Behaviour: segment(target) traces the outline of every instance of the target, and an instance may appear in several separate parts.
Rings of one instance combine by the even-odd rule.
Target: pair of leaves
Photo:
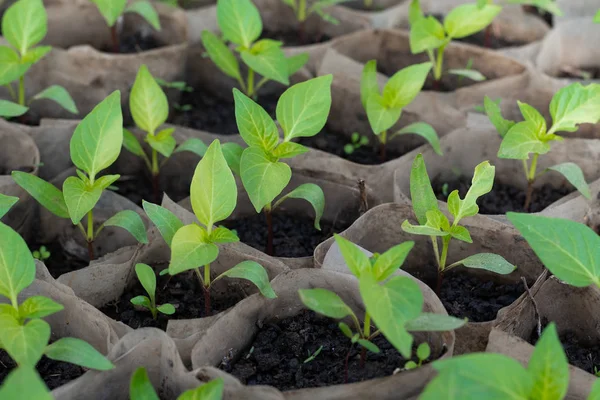
[[[155,391],[144,367],[139,367],[132,375],[130,385],[129,396],[130,400],[160,400]],[[221,400],[223,396],[224,386],[224,382],[222,378],[218,378],[210,381],[194,389],[188,390],[180,395],[176,400]]]
[[[161,28],[160,22],[158,14],[150,2],[143,0],[136,1],[127,7],[127,0],[90,0],[97,5],[96,6],[106,21],[108,26],[112,27],[125,12],[132,12],[138,14],[148,22],[155,30],[159,31]]]
[[[143,296],[137,296],[131,299],[132,304],[144,307],[151,311],[155,319],[157,311],[167,315],[171,315],[175,313],[175,309],[173,305],[168,303],[157,306],[155,297],[156,287],[156,277],[153,269],[146,264],[138,263],[135,267],[136,275],[149,297]]]
[[[64,87],[57,85],[53,85],[43,90],[34,96],[31,101],[45,99],[52,100],[68,111],[74,114],[78,114],[79,112],[74,101],[68,92]],[[27,112],[30,108],[7,100],[0,100],[0,117],[9,118],[21,116]],[[0,64],[0,69],[3,67]]]

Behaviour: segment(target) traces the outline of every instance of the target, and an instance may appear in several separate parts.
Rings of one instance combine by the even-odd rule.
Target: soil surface
[[[485,195],[478,200],[479,210],[479,214],[504,214],[509,211],[522,212],[526,196],[526,191],[515,187],[498,182],[494,182],[493,188],[491,192]],[[548,184],[544,184],[543,186],[535,188],[533,194],[531,203],[528,212],[533,213],[541,211],[556,201],[571,193],[574,189],[564,186],[557,189]],[[454,181],[442,181],[437,178],[432,181],[433,188],[436,195],[439,200],[446,201],[448,196],[453,190],[458,189],[462,199],[471,185],[471,178],[462,176]],[[448,185],[446,189],[443,188],[446,183]]]
[[[111,45],[101,50],[105,52],[116,54],[132,54],[155,49],[162,46],[153,35],[144,35],[139,31],[127,36],[121,35],[119,43],[119,51],[116,53]]]
[[[503,39],[503,38],[494,36],[492,27],[491,30],[488,34],[485,29],[473,35],[457,40],[461,42],[475,45],[489,49],[500,49],[508,47],[523,45],[525,43],[511,42]]]
[[[490,321],[495,319],[499,310],[513,303],[525,290],[522,283],[514,284],[498,284],[491,281],[486,281],[479,278],[463,272],[450,272],[444,278],[442,285],[440,296],[441,300],[449,315],[461,318],[467,317],[470,322],[483,322]]]
[[[320,221],[321,232],[314,227],[314,218],[275,210],[272,215],[274,256],[283,257],[301,257],[312,256],[315,247],[333,235],[347,229],[358,216],[358,212],[354,218],[346,218],[345,216],[332,224],[322,220]],[[244,243],[265,253],[268,232],[265,215],[261,213],[241,219],[230,221],[224,224],[227,228],[236,230],[239,238]]]
[[[134,306],[130,301],[134,297],[142,295],[149,296],[137,279],[132,287],[126,290],[124,294],[115,302],[107,304],[100,310],[109,317],[122,322],[133,328],[154,327],[165,330],[169,319],[187,319],[200,318],[205,316],[204,290],[193,271],[185,272],[171,277],[167,275],[162,277],[158,276],[159,271],[169,266],[165,264],[158,266],[154,266],[157,276],[156,305],[171,303],[177,311],[171,316],[159,313],[155,321],[150,311],[144,308]],[[227,295],[216,292],[214,287],[211,291],[211,307],[213,315],[230,308],[244,298],[243,293],[231,290]]]
[[[284,32],[264,30],[260,38],[277,40],[283,42],[286,47],[302,46],[322,43],[331,40],[330,36],[320,33],[310,35],[306,33],[302,34],[298,28],[293,30]]]
[[[52,390],[69,382],[79,377],[85,373],[85,369],[76,365],[60,361],[56,361],[43,356],[36,366],[38,372],[50,390]],[[4,350],[0,350],[0,386],[13,368],[17,365]]]
[[[174,202],[178,202],[189,196],[189,189],[185,191],[178,191],[166,190],[162,187],[159,187],[158,199],[156,197],[153,188],[152,178],[151,178],[150,174],[142,174],[138,175],[122,176],[114,185],[118,187],[117,193],[127,198],[139,206],[142,206],[142,199],[157,204],[161,204],[164,191]]]
[[[45,246],[50,253],[50,257],[43,261],[52,277],[56,279],[60,276],[66,273],[81,269],[89,265],[86,261],[76,258],[65,252],[59,242],[55,241],[47,244],[36,242],[29,246],[29,247],[32,252],[40,249],[41,246]]]
[[[335,320],[317,315],[311,311],[306,311],[298,315],[270,324],[266,324],[261,328],[252,344],[240,354],[231,354],[239,357],[235,363],[225,356],[221,368],[237,377],[246,385],[271,385],[282,391],[302,388],[328,386],[345,383],[345,360],[351,346],[350,340],[342,334]],[[390,375],[398,368],[403,368],[406,362],[393,346],[387,341],[382,334],[372,340],[382,351],[378,354],[368,352],[364,368],[360,367],[360,348],[354,345],[350,353],[347,382],[352,383]],[[306,362],[307,358],[316,352],[322,345],[321,351],[312,361]]]

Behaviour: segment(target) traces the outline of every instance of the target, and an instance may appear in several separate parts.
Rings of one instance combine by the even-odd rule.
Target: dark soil
[[[490,49],[500,49],[508,47],[517,46],[525,44],[526,43],[510,42],[502,38],[494,36],[492,27],[488,35],[486,32],[487,28],[473,35],[457,40],[460,42],[466,43],[483,47]]]
[[[232,354],[240,358],[233,362],[226,356],[221,368],[237,377],[246,385],[271,385],[282,391],[304,388],[328,386],[345,383],[345,360],[351,346],[350,340],[342,334],[335,320],[317,315],[310,310],[293,317],[284,319],[278,322],[264,325],[259,331],[253,343],[240,354]],[[403,368],[406,361],[386,339],[382,334],[372,340],[382,351],[378,354],[367,352],[366,364],[361,369],[359,360],[360,349],[355,345],[350,352],[347,383],[352,383],[390,375],[398,368]],[[322,346],[322,350],[311,362],[303,362]]]
[[[441,300],[449,315],[461,318],[467,317],[470,322],[484,322],[494,320],[499,310],[511,304],[520,297],[525,290],[522,283],[514,284],[499,284],[479,278],[463,272],[449,272],[443,279],[440,296]]]
[[[177,311],[170,316],[159,313],[155,321],[150,311],[143,308],[138,308],[129,301],[134,297],[147,294],[137,278],[134,285],[130,288],[116,301],[106,305],[100,310],[109,317],[122,322],[135,329],[145,327],[155,327],[165,330],[169,319],[189,319],[205,317],[204,289],[200,284],[194,270],[173,276],[168,275],[161,277],[157,274],[168,265],[153,266],[157,275],[156,305],[171,303]],[[232,307],[244,297],[242,292],[231,291],[226,294],[217,293],[213,287],[211,291],[211,306],[213,315]]]
[[[321,220],[321,232],[314,227],[314,220],[310,217],[275,210],[272,215],[274,256],[283,257],[301,257],[312,256],[315,247],[333,235],[347,229],[358,216],[344,216],[333,223]],[[261,251],[265,252],[268,232],[265,215],[261,213],[237,220],[229,221],[224,224],[230,229],[235,229],[241,241],[250,246]]]
[[[163,46],[158,42],[154,36],[150,35],[144,35],[138,31],[133,34],[125,36],[121,35],[119,42],[119,51],[115,52],[113,46],[111,46],[101,50],[108,53],[125,54],[132,54],[152,50]]]
[[[492,191],[478,200],[479,210],[479,214],[504,214],[509,211],[522,212],[526,196],[526,191],[515,187],[498,182],[494,182]],[[534,188],[531,204],[528,211],[532,213],[539,212],[558,200],[567,195],[573,191],[572,187],[563,186],[557,189],[548,184],[544,184],[543,186]],[[444,194],[443,186],[447,183],[448,185],[446,193],[450,194],[453,190],[458,189],[462,199],[467,192],[471,184],[471,178],[462,176],[453,181],[443,181],[437,178],[433,180],[432,185],[438,199],[443,201],[447,201],[447,195]]]
[[[68,383],[73,380],[79,377],[85,373],[85,369],[76,365],[64,362],[53,360],[43,356],[36,366],[38,372],[50,390],[54,389]],[[0,350],[0,386],[13,368],[17,365],[4,350]]]
[[[66,273],[81,269],[89,265],[86,261],[76,258],[65,252],[60,244],[56,241],[54,242],[45,244],[37,242],[29,246],[29,247],[32,252],[40,249],[41,245],[45,246],[50,253],[50,257],[46,260],[43,261],[52,277],[56,279],[60,276]]]
[[[305,33],[303,37],[298,26],[296,29],[284,32],[264,30],[261,38],[271,39],[283,42],[285,47],[300,46],[322,43],[331,40],[330,36],[320,33],[310,36]]]
[[[155,195],[151,176],[150,173],[133,176],[123,176],[114,184],[119,188],[115,191],[122,196],[127,198],[139,206],[142,206],[142,199],[153,203],[160,204],[163,196],[163,192],[166,192],[167,194],[173,201],[178,202],[189,196],[189,190],[181,191],[164,190],[167,188],[159,187],[158,199]]]

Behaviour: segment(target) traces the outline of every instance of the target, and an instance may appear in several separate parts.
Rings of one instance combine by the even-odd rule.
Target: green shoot
[[[323,348],[322,344],[315,352],[311,354],[312,353],[308,352],[308,358],[306,358],[303,362],[304,364],[309,363],[316,359],[316,358],[321,352]]]
[[[431,351],[430,347],[428,343],[424,342],[419,345],[417,349],[416,354],[419,362],[409,361],[405,364],[404,369],[408,370],[415,369],[421,367],[426,360],[430,357]]]
[[[349,155],[353,153],[360,148],[369,144],[369,139],[365,136],[361,135],[357,132],[354,132],[351,136],[351,142],[349,143],[344,146],[344,150],[345,154]]]
[[[153,386],[144,367],[139,367],[132,375],[130,383],[129,400],[160,400],[155,391]],[[188,390],[180,395],[176,400],[220,400],[223,398],[224,382],[222,378],[217,378],[206,383],[194,389]]]
[[[310,15],[314,13],[321,17],[324,20],[335,25],[339,24],[338,20],[325,11],[326,8],[350,0],[319,0],[312,2],[305,0],[281,0],[293,9],[297,20],[299,24],[298,30],[301,43],[305,43],[305,21]]]
[[[140,282],[148,294],[148,297],[143,295],[134,297],[130,300],[132,304],[146,308],[151,312],[154,319],[156,319],[159,312],[166,315],[171,315],[175,313],[175,309],[174,306],[168,303],[157,306],[156,303],[155,293],[156,289],[156,277],[153,269],[146,264],[138,263],[135,267],[136,274]]]
[[[33,257],[38,260],[43,262],[50,258],[51,254],[47,249],[46,246],[41,246],[39,249],[32,252]]]

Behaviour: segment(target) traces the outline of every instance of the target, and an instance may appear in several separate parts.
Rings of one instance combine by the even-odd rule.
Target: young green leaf
[[[149,296],[150,300],[153,302],[155,298],[156,286],[156,276],[153,269],[149,265],[141,263],[135,264],[135,271],[138,279]]]
[[[164,123],[168,116],[169,109],[167,97],[162,89],[149,71],[146,65],[142,65],[139,69],[131,91],[129,101],[131,113],[135,123],[141,129],[153,135],[158,127]]]
[[[406,330],[413,332],[451,331],[459,328],[463,326],[467,323],[467,319],[460,319],[446,315],[429,313],[423,313],[416,318],[407,322],[405,325]]]
[[[553,121],[553,125],[549,133],[552,133],[560,131],[573,132],[577,130],[577,125],[583,123],[596,123],[600,118],[600,85],[596,84],[591,84],[584,87],[579,83],[574,83],[559,90],[554,96],[550,104],[550,111]]]
[[[445,36],[444,26],[433,16],[427,16],[429,17],[420,18],[411,25],[409,40],[411,52],[415,54],[421,53],[427,50],[431,50],[439,48],[448,42]]]
[[[314,226],[317,230],[321,230],[320,224],[320,220],[323,214],[325,205],[325,198],[323,190],[318,185],[311,183],[306,183],[299,186],[281,198],[274,204],[273,208],[277,208],[283,201],[289,198],[303,199],[309,202],[312,206],[315,212]]]
[[[371,270],[371,264],[369,258],[352,242],[337,234],[334,234],[334,238],[338,246],[346,264],[351,273],[358,278],[364,273]]]
[[[144,151],[139,141],[135,135],[127,129],[123,128],[123,147],[127,150],[133,154],[137,156],[144,157],[145,155]]]
[[[515,121],[508,120],[503,118],[500,107],[496,102],[492,101],[489,97],[485,96],[484,101],[484,105],[485,111],[488,117],[500,135],[500,136],[504,138],[509,130],[515,125]]]
[[[335,293],[325,289],[317,288],[315,289],[300,289],[298,292],[301,300],[304,305],[311,310],[330,318],[339,319],[354,315],[354,313],[351,308],[347,306],[341,298]]]
[[[563,399],[567,392],[569,384],[569,368],[568,361],[558,336],[555,323],[551,323],[545,329],[537,343],[528,365],[527,369],[533,379],[534,384],[532,393],[529,398],[544,400]]]
[[[2,194],[0,194],[0,218],[1,218],[8,213],[8,212],[12,207],[12,206],[18,202],[19,198],[13,196],[9,196]]]
[[[161,313],[167,315],[171,315],[175,313],[176,311],[175,307],[171,304],[167,303],[157,307],[157,310]]]
[[[146,369],[142,367],[138,367],[132,375],[130,383],[129,394],[130,400],[159,400],[159,398],[155,391],[153,386],[148,376]]]
[[[146,20],[155,30],[160,31],[161,27],[160,20],[158,14],[150,2],[142,0],[137,0],[126,8],[125,12],[131,12],[136,13]]]
[[[241,177],[243,184],[256,211],[260,212],[266,205],[271,203],[283,190],[288,184],[291,178],[291,168],[285,163],[272,161],[270,156],[261,149],[256,147],[249,147],[244,150],[240,163]]]
[[[204,156],[208,148],[201,139],[195,138],[190,138],[186,140],[174,150],[173,154],[178,153],[183,151],[187,151],[195,154],[200,157]],[[227,148],[227,142],[222,147],[222,149],[227,160],[226,150]]]
[[[0,325],[2,328],[0,331],[0,340],[3,348],[9,355],[19,366],[34,367],[41,358],[50,337],[50,325],[42,319],[35,319],[31,320],[25,324],[22,324],[11,315],[4,314],[0,314]]]
[[[14,307],[17,303],[17,295],[34,281],[36,269],[34,260],[25,242],[19,234],[5,224],[0,223],[0,236],[2,239],[0,242],[0,295],[10,299]]]
[[[287,62],[287,71],[289,77],[293,76],[297,72],[308,62],[309,58],[309,53],[303,53],[292,56],[286,58]]]
[[[477,199],[482,196],[490,192],[492,188],[495,174],[495,167],[491,165],[487,160],[476,166],[472,180],[471,186],[466,194],[464,199],[460,199],[458,191],[453,191],[448,198],[448,208],[454,217],[454,226],[463,218],[476,215],[479,209],[477,205]]]
[[[80,339],[66,337],[68,338],[62,338],[47,346],[45,353],[46,356],[54,360],[66,362],[92,369],[102,371],[113,369],[115,366],[92,346],[86,342]]]
[[[74,101],[67,90],[63,87],[58,85],[53,85],[36,94],[33,98],[33,100],[46,99],[52,100],[68,111],[74,114],[78,114],[79,112],[76,106]]]
[[[366,110],[368,119],[372,130],[375,135],[379,135],[380,133],[389,129],[398,121],[401,115],[402,109],[399,107],[392,108],[387,106],[386,101],[383,97],[377,94],[373,94],[368,98]]]
[[[369,351],[376,354],[380,353],[380,349],[373,343],[365,339],[359,339],[358,338],[357,343]]]
[[[162,130],[155,135],[148,134],[146,137],[146,140],[153,149],[167,158],[171,156],[176,147],[176,140],[171,136],[174,132],[175,128],[167,128]]]
[[[469,36],[482,30],[489,25],[500,12],[502,7],[492,4],[488,4],[483,7],[478,7],[478,4],[463,4],[456,7],[450,11],[444,20],[444,28],[449,38],[458,39]]]
[[[481,82],[486,80],[487,78],[480,72],[476,70],[470,69],[451,69],[447,71],[449,74],[456,75],[460,77],[459,80],[464,77],[472,80],[477,82]]]
[[[516,269],[516,266],[512,265],[501,256],[493,253],[480,253],[468,257],[455,263],[448,267],[448,268],[461,265],[461,264],[468,268],[481,269],[487,270],[499,274],[507,275]]]
[[[533,107],[526,103],[521,102],[517,101],[518,105],[523,116],[525,120],[531,122],[535,125],[536,137],[543,138],[546,133],[547,129],[545,118]]]
[[[501,143],[498,153],[498,157],[510,159],[520,159],[524,160],[529,159],[529,153],[544,154],[550,151],[550,145],[538,137],[538,127],[534,122],[528,121],[524,121],[516,124],[509,129]]]
[[[258,10],[254,4],[249,0],[217,0],[217,22],[226,40],[228,40],[237,45],[242,46],[247,49],[258,39],[262,32],[262,21]]]
[[[582,195],[588,199],[591,199],[591,193],[582,171],[580,167],[574,163],[570,162],[559,164],[548,168],[549,170],[553,170],[558,172],[564,176]]]
[[[418,154],[413,162],[410,175],[410,191],[413,205],[413,209],[419,223],[423,225],[427,223],[426,213],[430,210],[438,210],[437,199],[433,191],[422,154]]]
[[[0,99],[0,117],[6,118],[10,118],[20,116],[26,113],[29,109],[29,108],[7,100]]]
[[[204,47],[206,49],[207,53],[210,58],[220,70],[228,76],[236,79],[240,82],[242,80],[239,64],[236,57],[223,41],[210,31],[204,30],[201,35],[201,39]]]
[[[402,223],[401,227],[405,232],[418,235],[442,237],[450,235],[450,233],[440,230],[440,228],[434,227],[427,225],[413,225],[408,222],[408,220],[406,220]]]
[[[545,266],[558,278],[573,286],[584,287],[593,284],[600,285],[600,239],[594,231],[585,225],[574,221],[508,212],[507,217],[524,237]]]
[[[14,181],[26,191],[42,205],[52,213],[61,218],[69,218],[69,212],[62,192],[53,185],[32,174],[19,171],[13,171],[11,175]]]
[[[429,358],[431,354],[431,350],[428,344],[426,343],[421,343],[418,347],[416,352],[419,359],[420,360],[425,360]]]
[[[99,178],[96,181],[93,186],[96,189],[104,190],[111,186],[112,184],[120,178],[120,175],[104,175]],[[82,171],[77,171],[80,172]]]
[[[351,329],[347,324],[343,322],[340,322],[339,321],[338,326],[344,335],[350,339],[352,339],[353,335],[353,333]]]
[[[19,317],[22,319],[42,318],[58,312],[64,309],[62,305],[44,296],[33,296],[28,298],[22,303],[19,306]]]
[[[31,65],[36,63],[48,54],[52,50],[52,46],[37,46],[29,49],[28,53],[23,56],[21,60],[22,63],[29,64]]]
[[[171,246],[174,235],[180,228],[184,226],[181,220],[169,210],[156,204],[150,203],[144,200],[142,203],[144,209],[148,217],[156,226],[167,245]]]
[[[118,18],[123,14],[126,6],[127,0],[91,0],[98,8],[100,12],[106,21],[108,26],[111,27],[116,23]]]
[[[277,47],[270,46],[260,50],[260,52],[250,51],[243,51],[240,53],[241,57],[245,64],[253,70],[266,78],[289,86],[288,62],[283,51],[279,46]]]
[[[279,136],[277,127],[275,123],[264,109],[248,97],[234,87],[233,91],[235,106],[235,111],[236,121],[240,135],[249,147],[255,146],[258,147],[266,152],[268,152],[275,148],[279,140]]]
[[[4,380],[3,384],[0,388],[0,398],[7,400],[36,399],[37,400],[53,400],[54,398],[49,392],[45,384],[33,366],[29,367],[23,367],[21,366],[13,369]]]
[[[128,231],[138,242],[147,244],[148,242],[145,225],[139,214],[132,210],[122,210],[107,220],[104,224],[106,226],[114,226],[122,228]]]
[[[595,15],[593,20],[595,24],[596,23],[600,23],[600,9]],[[597,384],[596,386],[598,386]]]
[[[214,229],[209,236],[209,241],[213,243],[229,243],[238,242],[239,238],[235,232],[230,230],[223,226],[219,226]]]
[[[153,309],[153,305],[150,299],[146,296],[141,295],[133,298],[129,301],[134,305],[142,307],[152,311]]]
[[[410,25],[412,25],[416,23],[416,21],[424,17],[424,15],[421,9],[419,2],[419,0],[411,0],[411,2],[409,6],[409,21]]]
[[[600,378],[595,380],[593,385],[589,396],[587,400],[600,400]]]
[[[0,85],[6,85],[11,83],[26,73],[33,63],[29,62],[22,62],[18,53],[10,47],[4,46],[0,46]]]
[[[169,274],[174,275],[192,269],[198,268],[213,262],[217,258],[219,251],[217,246],[206,241],[206,231],[201,227],[195,224],[191,224],[183,227],[178,230],[173,238],[171,245],[171,260],[169,266]]]
[[[37,44],[46,36],[47,30],[47,15],[42,0],[19,0],[7,9],[2,19],[2,33],[5,39],[20,52],[22,56],[26,54],[30,48]]]
[[[272,151],[272,155],[278,159],[283,158],[292,158],[310,151],[310,149],[300,144],[293,142],[282,142]]]
[[[180,395],[177,400],[220,400],[223,398],[224,382],[222,378],[218,378],[210,381],[194,389],[189,390]]]
[[[379,282],[383,281],[389,277],[401,267],[409,253],[414,246],[414,241],[408,241],[395,246],[389,249],[377,258],[373,267],[373,272],[375,279]]]
[[[243,261],[232,268],[224,272],[215,279],[215,281],[223,277],[246,279],[255,284],[263,296],[267,298],[275,298],[277,297],[271,286],[267,272],[260,264],[254,261]]]
[[[422,122],[418,122],[406,126],[396,132],[390,136],[390,140],[397,136],[405,134],[415,134],[420,136],[426,140],[432,147],[435,152],[439,155],[443,155],[443,151],[441,149],[439,138],[434,128],[429,124]]]
[[[74,225],[78,224],[85,215],[94,208],[101,196],[102,192],[102,188],[90,187],[79,178],[71,176],[66,179],[63,184],[63,192],[65,201],[69,214],[70,218]]]
[[[391,108],[403,108],[412,102],[417,96],[421,90],[432,67],[431,61],[426,63],[416,64],[405,68],[395,73],[387,82],[383,90],[383,96],[386,107]]]
[[[368,98],[375,94],[379,95],[380,91],[377,79],[377,60],[369,60],[365,65],[362,72],[360,89],[361,95],[361,102],[365,111],[367,107]]]

